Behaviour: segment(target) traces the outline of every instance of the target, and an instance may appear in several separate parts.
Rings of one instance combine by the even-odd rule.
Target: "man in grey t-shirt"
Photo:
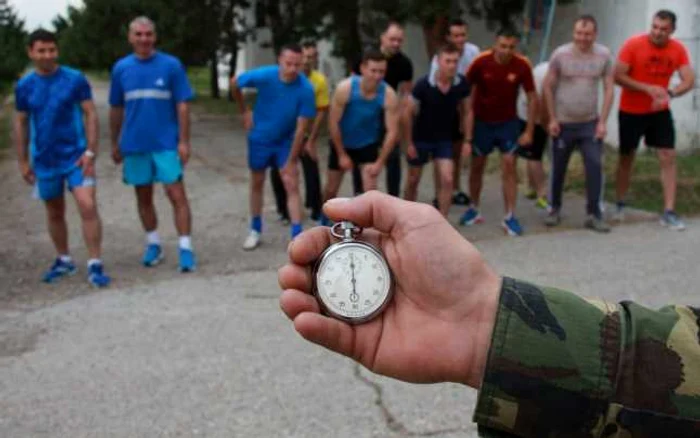
[[[586,175],[587,213],[586,227],[599,232],[609,232],[611,228],[603,221],[602,206],[603,173],[602,169],[603,143],[607,133],[606,123],[612,106],[614,89],[614,62],[609,49],[595,42],[597,34],[597,22],[593,16],[583,14],[574,24],[573,41],[556,49],[550,58],[548,71],[544,84],[544,94],[550,117],[549,132],[553,139],[550,203],[551,211],[545,222],[549,226],[559,225],[564,181],[570,157],[575,148],[579,147],[583,157]],[[598,112],[598,97],[601,81],[604,91],[602,111]]]

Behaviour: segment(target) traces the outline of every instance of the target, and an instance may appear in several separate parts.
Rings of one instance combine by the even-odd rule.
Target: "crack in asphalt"
[[[379,408],[386,425],[391,431],[402,436],[415,437],[431,437],[445,434],[460,433],[466,433],[470,431],[464,427],[449,428],[427,431],[411,431],[399,420],[391,413],[384,400],[384,393],[381,385],[373,381],[362,375],[360,364],[354,364],[354,377],[361,382],[372,389],[375,395],[374,403]]]

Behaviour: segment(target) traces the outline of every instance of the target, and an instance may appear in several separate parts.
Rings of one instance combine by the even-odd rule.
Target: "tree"
[[[14,9],[7,0],[0,0],[0,89],[4,83],[6,84],[15,81],[26,67],[28,63],[26,52],[26,33],[24,29],[24,22],[18,18],[17,14]]]

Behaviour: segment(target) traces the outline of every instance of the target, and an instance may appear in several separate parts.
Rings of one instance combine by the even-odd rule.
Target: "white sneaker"
[[[258,247],[260,243],[260,233],[254,230],[251,230],[250,233],[244,242],[243,247],[244,250],[249,251],[254,249]]]

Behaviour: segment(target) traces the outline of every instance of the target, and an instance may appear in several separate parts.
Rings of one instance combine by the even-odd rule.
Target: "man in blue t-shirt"
[[[119,60],[113,67],[109,101],[111,106],[110,119],[113,160],[118,164],[123,162],[123,179],[126,184],[135,186],[139,213],[145,231],[147,244],[142,263],[147,267],[156,266],[163,258],[160,238],[157,232],[157,217],[153,199],[153,184],[162,183],[173,207],[176,227],[179,236],[179,271],[190,272],[197,266],[191,240],[191,214],[183,180],[183,173],[190,156],[190,136],[189,103],[193,95],[184,67],[178,59],[155,49],[156,35],[154,22],[145,17],[138,17],[132,21],[129,27],[129,40],[135,52]]]
[[[248,135],[248,160],[251,173],[251,230],[242,247],[246,250],[253,250],[259,245],[262,228],[262,217],[263,193],[266,169],[271,166],[279,169],[287,194],[288,209],[291,217],[291,235],[292,239],[302,232],[297,160],[301,152],[303,142],[309,123],[316,115],[315,97],[312,85],[307,78],[300,74],[302,63],[302,49],[297,45],[288,45],[281,50],[277,65],[258,68],[244,73],[232,79],[231,90],[238,103]],[[256,103],[253,112],[247,107],[240,89],[254,87],[257,91]]]
[[[404,194],[405,200],[416,201],[423,168],[432,158],[438,183],[436,187],[437,206],[443,216],[447,217],[452,200],[454,185],[454,165],[455,167],[454,144],[455,132],[459,132],[461,120],[465,123],[468,113],[470,88],[464,76],[458,73],[461,51],[457,46],[450,43],[441,47],[436,56],[437,67],[434,73],[422,77],[416,84],[412,92],[412,98],[407,99],[403,115],[404,137],[408,145],[407,153],[409,166],[409,172]]]
[[[75,273],[77,269],[69,254],[64,192],[66,185],[73,194],[81,216],[83,233],[90,259],[88,263],[88,280],[93,286],[102,287],[109,285],[111,279],[104,274],[101,258],[102,229],[96,201],[95,160],[98,148],[98,120],[90,86],[84,75],[77,71],[57,64],[58,48],[55,35],[44,30],[37,30],[29,36],[28,53],[34,65],[34,70],[19,81],[15,90],[16,119],[15,124],[15,135],[20,171],[25,181],[35,186],[35,194],[46,204],[49,232],[58,255],[53,265],[43,276],[43,281],[50,283]]]

